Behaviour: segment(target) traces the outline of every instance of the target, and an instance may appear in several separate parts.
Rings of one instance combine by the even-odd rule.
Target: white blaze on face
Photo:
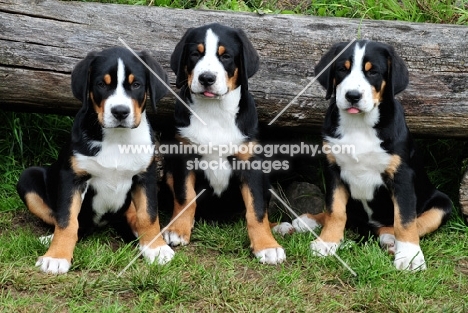
[[[205,55],[198,61],[193,70],[193,79],[190,88],[194,94],[203,93],[207,91],[217,96],[222,96],[228,92],[226,77],[226,71],[223,65],[218,58],[219,38],[211,29],[208,29],[205,36],[204,49]],[[216,81],[210,86],[203,86],[199,80],[200,75],[207,74],[208,72],[216,77]]]
[[[366,113],[370,111],[374,108],[373,94],[371,85],[364,75],[364,66],[363,64],[366,46],[361,47],[356,43],[351,66],[351,70],[348,76],[344,78],[342,82],[336,87],[336,104],[340,109],[345,110],[351,107],[351,103],[346,98],[346,94],[353,91],[361,93],[361,99],[353,105],[362,112]]]
[[[118,61],[117,72],[117,85],[115,90],[113,94],[106,100],[104,105],[103,126],[106,128],[118,127],[118,126],[130,128],[134,126],[134,108],[132,99],[126,92],[124,88],[125,78],[125,66],[122,60],[119,57]],[[128,108],[130,114],[123,120],[119,121],[112,113],[112,109],[117,106],[122,106]]]

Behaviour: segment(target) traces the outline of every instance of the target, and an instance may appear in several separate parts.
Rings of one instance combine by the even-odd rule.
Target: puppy
[[[362,232],[372,231],[379,236],[380,245],[395,255],[394,264],[397,269],[417,270],[426,268],[424,256],[419,244],[420,237],[437,229],[448,219],[452,208],[451,200],[431,184],[423,167],[422,161],[406,124],[402,105],[395,99],[395,95],[404,90],[408,83],[408,72],[404,63],[391,46],[383,43],[362,40],[355,42],[334,61],[318,79],[327,91],[327,98],[331,98],[323,127],[324,144],[329,145],[333,152],[327,155],[328,165],[326,172],[326,212],[316,215],[304,215],[292,222],[297,231],[323,226],[319,239],[311,242],[311,249],[315,254],[327,256],[334,253],[343,239],[345,226],[356,227]],[[348,43],[343,42],[334,45],[323,57],[315,68],[316,74],[326,68]]]
[[[218,24],[211,24],[189,29],[177,45],[171,57],[171,68],[177,75],[176,85],[180,89],[180,97],[185,103],[177,101],[175,108],[175,136],[178,142],[195,147],[195,152],[178,155],[166,156],[167,182],[174,196],[174,206],[172,224],[164,234],[166,241],[173,246],[189,244],[196,211],[204,211],[206,217],[211,218],[219,216],[230,207],[245,210],[248,232],[252,251],[261,263],[276,264],[285,261],[285,252],[272,235],[269,225],[267,211],[269,182],[262,170],[252,168],[252,162],[262,161],[260,157],[254,153],[252,147],[257,144],[256,140],[258,120],[255,103],[248,89],[248,79],[258,71],[259,56],[243,31]],[[195,203],[194,198],[203,188],[208,189]],[[235,147],[229,151],[222,151],[222,147]]]
[[[137,145],[154,146],[155,142],[152,130],[146,116],[145,110],[147,94],[151,96],[151,104],[155,109],[157,101],[166,94],[166,88],[131,52],[124,48],[116,47],[97,52],[92,52],[76,65],[72,73],[72,89],[74,96],[82,102],[82,106],[75,118],[69,142],[62,149],[56,162],[49,166],[27,168],[21,175],[17,187],[19,195],[30,211],[47,223],[54,226],[54,233],[48,250],[36,263],[44,273],[66,273],[70,268],[79,229],[81,235],[88,232],[95,226],[100,226],[113,219],[125,218],[135,235],[140,237],[139,244],[145,258],[152,262],[165,263],[171,259],[174,253],[159,234],[160,230],[158,218],[157,191],[157,169],[152,150],[142,153],[120,150],[127,145]],[[138,55],[154,72],[167,81],[166,73],[148,53],[143,52]]]

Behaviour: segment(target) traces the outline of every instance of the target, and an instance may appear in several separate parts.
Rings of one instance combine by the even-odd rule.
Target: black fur
[[[379,121],[372,127],[381,141],[381,148],[391,155],[398,155],[401,159],[401,163],[393,177],[389,177],[386,173],[381,173],[384,184],[375,190],[373,199],[367,203],[373,211],[372,219],[384,226],[392,226],[394,222],[394,209],[391,197],[395,197],[399,206],[403,224],[407,224],[414,221],[416,217],[435,206],[444,211],[443,223],[448,219],[452,206],[450,199],[431,184],[424,169],[422,161],[405,121],[404,111],[400,102],[395,99],[395,95],[404,90],[408,84],[408,71],[404,62],[395,52],[393,47],[382,43],[361,40],[354,43],[317,79],[327,91],[326,99],[331,99],[326,115],[322,131],[324,138],[340,138],[338,131],[340,123],[340,115],[348,113],[339,109],[336,102],[336,88],[349,73],[343,64],[347,61],[352,63],[354,50],[357,45],[361,46],[366,45],[364,58],[364,62],[368,61],[373,64],[371,71],[364,73],[368,83],[374,87],[376,91],[380,91],[382,81],[386,82],[381,103],[376,108],[379,112]],[[365,212],[362,203],[350,197],[347,206],[347,226],[357,229],[363,234],[367,235],[375,229],[373,225],[368,224],[369,218]],[[332,162],[326,169],[326,209],[331,210],[333,200],[332,195],[338,185],[344,184],[349,192],[349,185],[342,180],[340,165]],[[348,43],[344,42],[334,45],[323,57],[314,69],[316,73],[320,73]]]

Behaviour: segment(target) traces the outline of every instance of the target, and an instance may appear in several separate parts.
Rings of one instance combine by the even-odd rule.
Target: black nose
[[[216,75],[213,75],[215,74],[209,72],[205,72],[205,73],[200,74],[198,79],[199,79],[200,84],[204,86],[208,86],[213,85],[216,81]]]
[[[118,120],[120,121],[125,119],[130,113],[130,108],[126,106],[122,105],[118,105],[113,107],[112,106],[111,112],[114,117]]]
[[[346,92],[345,97],[351,104],[355,104],[356,103],[360,100],[362,96],[360,92],[356,90],[353,90]]]

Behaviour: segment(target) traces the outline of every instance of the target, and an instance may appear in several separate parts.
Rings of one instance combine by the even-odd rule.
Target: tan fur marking
[[[180,237],[188,242],[190,241],[191,231],[193,227],[196,208],[196,200],[187,208],[188,203],[192,201],[196,197],[195,186],[195,172],[190,172],[187,178],[185,183],[186,187],[186,198],[184,202],[180,203],[174,198],[174,203],[173,214],[171,220],[175,220],[168,229],[167,231],[171,231],[177,233]],[[170,188],[174,195],[174,183],[172,175],[168,175],[166,182]],[[181,213],[185,209],[185,210],[176,220],[175,217]]]
[[[254,141],[250,141],[252,142],[242,143],[239,147],[239,152],[233,155],[237,160],[248,161],[253,155],[254,148],[258,143]],[[246,154],[241,152],[245,152],[246,150]]]
[[[386,82],[384,81],[382,81],[381,87],[379,91],[376,91],[375,87],[373,85],[372,88],[372,94],[374,106],[375,106],[379,105],[382,101],[383,100],[383,96],[386,84]]]
[[[394,175],[397,171],[399,167],[401,164],[401,160],[400,156],[396,155],[392,155],[388,166],[385,172],[389,177],[393,179]]]
[[[444,216],[444,212],[437,208],[431,208],[430,210],[426,211],[419,216],[416,221],[418,232],[419,238],[438,229],[442,222]]]
[[[336,158],[331,152],[331,150],[329,154],[328,152],[326,155],[326,157],[330,165],[336,164]],[[323,146],[330,146],[330,145],[327,141],[323,141]]]
[[[106,84],[109,85],[111,84],[111,76],[110,74],[106,74],[103,79]]]
[[[274,238],[271,232],[270,225],[268,219],[267,213],[266,212],[263,221],[259,222],[255,213],[254,208],[253,196],[248,186],[244,184],[241,188],[241,191],[246,208],[246,216],[248,233],[250,240],[250,246],[253,252],[255,253],[265,249],[272,248],[276,248],[280,246]]]
[[[203,54],[205,50],[205,48],[204,44],[201,43],[197,45],[197,49],[199,53]]]
[[[43,200],[40,196],[32,192],[25,195],[25,201],[27,206],[31,213],[32,213],[41,219],[41,220],[50,225],[55,225],[56,221],[53,215],[53,212],[47,204]]]
[[[226,49],[224,46],[220,45],[218,48],[218,54],[219,56],[225,53]]]
[[[132,99],[132,103],[134,110],[134,127],[138,127],[141,121],[141,117],[143,106],[144,108],[143,104],[138,103],[138,101],[134,99]],[[143,98],[146,99],[146,98],[147,97]]]
[[[131,73],[128,77],[128,80],[129,84],[132,84],[135,78],[136,77],[132,74]]]
[[[84,176],[88,174],[85,170],[79,167],[78,161],[77,161],[75,156],[72,156],[70,159],[71,167],[74,173],[78,176]]]
[[[364,68],[365,71],[369,71],[372,67],[373,66],[371,62],[366,62]]]
[[[351,66],[351,62],[348,60],[346,60],[344,64],[344,67],[348,70],[349,70]]]
[[[132,229],[138,234],[140,245],[149,246],[151,248],[156,248],[160,246],[166,245],[160,230],[159,217],[152,221],[148,211],[148,203],[145,188],[138,186],[132,193],[132,203],[129,208],[126,217]]]
[[[379,236],[384,235],[382,234],[387,234],[394,235],[394,227],[380,227],[376,230],[376,234]]]
[[[394,205],[394,227],[395,237],[397,241],[404,242],[409,242],[414,244],[419,245],[419,239],[418,228],[417,224],[416,219],[407,224],[403,225],[401,218],[400,209],[395,197],[391,197]]]
[[[94,99],[94,96],[92,92],[90,92],[90,98],[93,104],[94,109],[97,114],[99,123],[102,125],[103,125],[104,106],[104,100],[101,104],[97,104]]]
[[[347,218],[346,213],[346,206],[349,196],[349,195],[344,186],[341,185],[336,188],[333,194],[333,198],[331,208],[331,212],[327,212],[325,216],[321,217],[324,221],[323,226],[320,237],[324,242],[328,242],[339,243],[343,239],[345,226]]]
[[[238,69],[236,68],[232,77],[228,77],[226,73],[228,90],[231,91],[237,88],[238,87],[237,83],[238,77]]]
[[[63,228],[56,223],[54,233],[54,235],[49,248],[44,257],[50,257],[54,258],[65,259],[69,262],[71,262],[73,256],[73,252],[78,238],[78,215],[80,211],[82,202],[81,198],[81,194],[79,192],[75,192],[75,193],[72,197],[71,205],[70,206],[69,221],[67,226]]]
[[[328,214],[324,212],[316,214],[305,213],[304,216],[305,214],[308,218],[313,219],[319,224],[322,226],[325,224],[328,216]]]
[[[190,88],[192,84],[193,78],[193,72],[189,73],[188,73],[186,69],[187,75],[187,79],[188,87]]]

